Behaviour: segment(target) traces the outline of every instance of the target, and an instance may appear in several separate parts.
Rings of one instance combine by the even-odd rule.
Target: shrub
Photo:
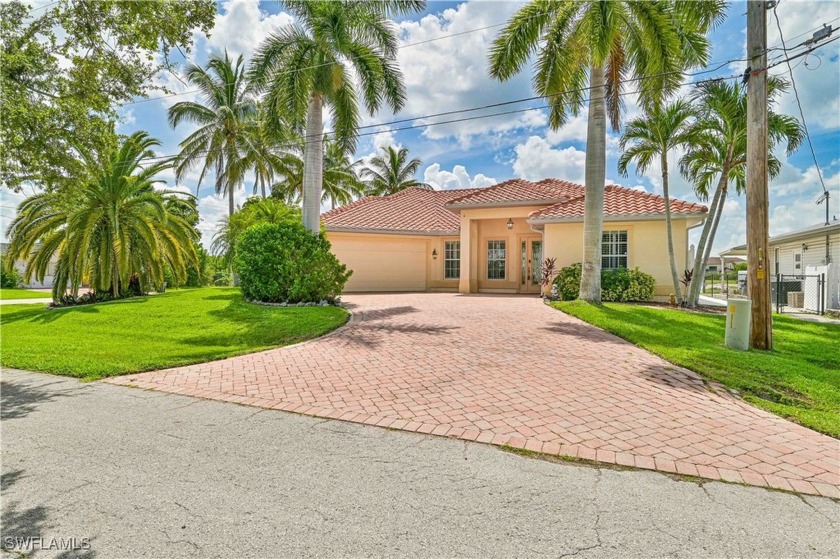
[[[655,286],[655,279],[650,275],[635,269],[617,268],[619,269],[603,270],[601,279],[602,287],[602,300],[618,302],[629,301],[650,301],[653,297]]]
[[[330,251],[330,244],[322,232],[314,236],[299,222],[257,224],[247,229],[241,236],[237,243],[235,267],[243,294],[247,299],[264,302],[315,303],[325,300],[332,303],[340,296],[346,282],[352,273]]]
[[[17,288],[20,283],[23,280],[17,270],[13,267],[7,268],[5,264],[1,264],[0,267],[0,287],[5,288]]]
[[[635,269],[630,270],[622,268],[615,269],[601,270],[601,297],[603,301],[612,302],[635,301],[648,301],[652,299],[655,287],[655,279],[650,275]],[[562,268],[553,283],[557,286],[558,299],[563,300],[570,300],[577,299],[579,294],[582,266],[579,262],[570,266]]]
[[[557,295],[559,299],[564,301],[577,299],[579,295],[580,285],[581,281],[582,267],[581,263],[577,263],[561,269],[554,280],[554,284],[558,286]]]

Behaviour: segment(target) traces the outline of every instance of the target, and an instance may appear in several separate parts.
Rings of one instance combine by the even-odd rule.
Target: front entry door
[[[538,237],[536,238],[525,238],[520,241],[520,293],[540,293],[541,288],[540,284],[542,263],[543,259],[542,252],[542,239]]]

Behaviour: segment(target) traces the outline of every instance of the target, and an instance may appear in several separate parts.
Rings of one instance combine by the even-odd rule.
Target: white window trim
[[[486,239],[485,254],[486,259],[485,274],[487,281],[508,281],[507,264],[508,266],[508,254],[509,250],[508,245],[508,239]],[[490,263],[491,261],[489,255],[490,247],[490,243],[504,243],[504,257],[502,270],[504,278],[491,278],[489,272]]]
[[[624,257],[626,261],[625,269],[629,269],[631,261],[630,249],[631,243],[631,232],[629,228],[625,229],[606,229],[602,230],[602,234],[601,259],[602,269],[619,269],[617,268],[607,268],[603,266],[603,259],[613,257]],[[603,235],[609,233],[623,233],[626,235],[626,251],[624,255],[604,255],[604,250]]]
[[[461,253],[460,240],[456,239],[444,241],[443,250],[443,268],[444,266],[443,275],[445,280],[460,280],[460,259]],[[447,262],[458,262],[458,276],[447,276]],[[457,258],[448,258],[447,245],[450,243],[457,243]]]

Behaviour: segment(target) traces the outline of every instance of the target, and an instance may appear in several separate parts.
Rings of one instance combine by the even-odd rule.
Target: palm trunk
[[[603,67],[593,67],[591,71],[591,93],[589,105],[586,151],[585,186],[584,242],[583,261],[580,290],[579,295],[581,299],[593,303],[601,303],[601,256],[603,217],[606,159],[606,125],[605,102],[606,91]]]
[[[262,199],[266,199],[265,179],[264,175],[260,174],[259,180],[260,184]]]
[[[229,217],[233,215],[235,210],[234,203],[234,189],[232,184],[228,184],[228,189],[229,213]]]
[[[708,262],[718,226],[720,221],[728,192],[727,184],[724,183],[716,214],[707,241],[702,263],[701,264],[701,270],[705,271]],[[695,307],[698,304],[701,287],[699,287],[695,296],[694,303]],[[699,286],[703,286],[703,282],[699,282]]]
[[[722,185],[724,178],[728,173],[722,173],[711,204],[708,215],[703,228],[695,253],[692,278],[686,303],[691,306],[695,306],[698,299],[699,286],[703,283],[700,277],[702,273],[702,261],[706,251],[706,246],[713,223],[715,217],[717,213],[719,203],[723,189]]]
[[[665,204],[665,213],[668,255],[671,272],[674,291],[680,305],[684,302],[680,288],[679,279],[676,266],[673,240],[672,225],[672,221],[669,192],[669,174],[667,156],[667,150],[664,148],[661,156],[661,163],[663,187],[663,196]]]
[[[306,123],[306,140],[304,154],[304,178],[302,202],[302,220],[305,227],[314,234],[318,234],[320,227],[320,206],[323,176],[323,137],[322,100],[319,94],[314,94],[311,98],[309,104]]]

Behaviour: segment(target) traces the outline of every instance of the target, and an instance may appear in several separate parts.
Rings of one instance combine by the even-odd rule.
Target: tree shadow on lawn
[[[148,297],[137,297],[133,298],[97,303],[93,304],[54,308],[48,307],[42,307],[35,309],[14,312],[10,315],[6,313],[2,313],[2,321],[5,323],[24,321],[28,321],[34,323],[52,323],[63,319],[70,320],[82,314],[97,314],[101,312],[101,307],[105,305],[135,305],[147,303]]]

